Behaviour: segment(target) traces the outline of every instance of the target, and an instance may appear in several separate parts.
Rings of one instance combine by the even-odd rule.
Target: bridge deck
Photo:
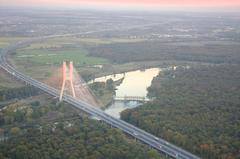
[[[143,101],[144,102],[149,101],[151,100],[145,97],[139,96],[117,96],[113,98],[115,99],[113,100],[118,101]]]

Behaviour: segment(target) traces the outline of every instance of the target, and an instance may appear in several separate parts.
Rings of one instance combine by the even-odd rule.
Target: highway
[[[105,113],[104,111],[89,104],[72,97],[68,95],[64,95],[62,100],[85,112],[100,119],[104,122],[112,126],[113,127],[118,128],[137,139],[157,150],[166,154],[174,158],[181,159],[200,159],[199,157],[168,142],[149,133],[130,124],[120,119],[115,118]],[[6,56],[9,53],[16,50],[16,49],[25,47],[32,43],[44,40],[50,38],[64,36],[70,36],[74,34],[66,34],[64,35],[59,35],[40,37],[22,41],[16,43],[1,50],[0,59],[0,67],[8,73],[15,77],[15,78],[23,81],[27,84],[31,85],[38,88],[43,91],[53,96],[58,97],[60,93],[60,91],[54,88],[32,78],[20,72],[15,68],[8,63]],[[92,32],[88,32],[87,34]]]

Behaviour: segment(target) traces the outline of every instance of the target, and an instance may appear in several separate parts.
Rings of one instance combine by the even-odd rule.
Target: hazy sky
[[[217,8],[217,7],[221,8],[228,7],[239,7],[240,5],[240,0],[0,0],[0,5],[9,6],[37,6],[60,7],[64,7],[62,6],[69,7],[99,7],[112,8],[116,7],[116,8],[120,7],[125,8],[123,7],[130,8],[194,8],[199,7],[206,8],[213,7]]]

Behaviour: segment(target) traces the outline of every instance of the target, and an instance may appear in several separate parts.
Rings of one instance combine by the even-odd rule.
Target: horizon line
[[[17,9],[29,9],[34,10],[38,9],[47,10],[88,10],[107,11],[147,11],[152,12],[171,11],[190,12],[240,12],[240,6],[228,7],[183,7],[151,7],[147,8],[143,7],[109,7],[95,6],[91,5],[82,7],[78,6],[47,6],[41,5],[43,6],[31,5],[20,5],[22,6],[16,5],[0,5],[0,8]]]

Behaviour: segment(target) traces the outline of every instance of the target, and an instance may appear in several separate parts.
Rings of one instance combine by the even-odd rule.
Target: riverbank
[[[132,71],[124,73],[125,74],[119,74],[107,76],[103,78],[98,78],[94,80],[99,81],[108,80],[110,79],[115,81],[116,79],[116,83],[120,83],[118,85],[116,84],[115,96],[118,97],[123,97],[127,96],[139,98],[146,98],[148,93],[147,89],[151,84],[152,81],[154,77],[158,75],[161,70],[160,68],[151,68],[149,69]],[[110,115],[119,118],[122,111],[127,109],[131,109],[141,105],[141,101],[126,101],[122,100],[124,101],[115,101],[110,103],[112,104],[107,106],[104,111]]]
[[[116,87],[120,85],[124,79],[125,78],[121,78],[120,80],[114,81],[110,79],[105,82],[94,82],[90,84],[89,85],[90,89],[92,90],[95,95],[97,99],[99,104],[100,104],[102,109],[105,109],[113,103],[113,98],[115,95],[115,93]]]

